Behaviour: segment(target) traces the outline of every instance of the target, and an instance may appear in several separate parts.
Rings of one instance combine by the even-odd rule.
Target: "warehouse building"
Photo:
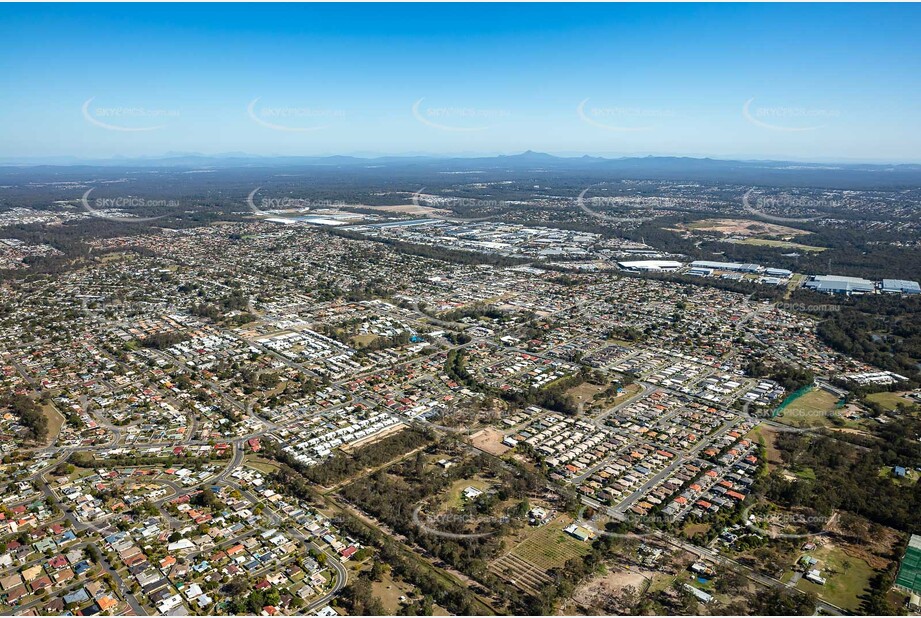
[[[855,294],[872,293],[876,290],[873,282],[863,278],[834,275],[813,275],[805,282],[804,287],[811,289],[818,292],[838,294]]]
[[[776,268],[765,268],[765,274],[772,277],[788,278],[792,276],[792,271],[786,269]]]
[[[748,264],[707,261],[699,260],[691,263],[691,268],[705,268],[710,269],[749,273],[758,273],[764,270],[762,266],[755,264]]]
[[[617,262],[618,266],[626,270],[639,272],[650,271],[674,271],[684,266],[681,262],[666,260],[641,260],[639,261],[621,261]]]
[[[880,288],[882,292],[887,293],[916,294],[921,294],[921,287],[918,282],[904,280],[890,279],[883,279]]]

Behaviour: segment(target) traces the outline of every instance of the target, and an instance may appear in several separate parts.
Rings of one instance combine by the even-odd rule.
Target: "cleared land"
[[[386,573],[379,582],[372,582],[372,591],[375,597],[379,598],[387,615],[397,615],[397,612],[403,604],[399,597],[404,597],[408,598],[413,595],[414,590],[413,586],[401,581],[395,581],[392,577],[390,573]]]
[[[378,335],[373,334],[365,334],[357,335],[351,338],[351,342],[354,347],[362,348],[368,345],[379,338]]]
[[[866,396],[867,400],[878,404],[889,410],[895,410],[899,403],[906,405],[913,405],[913,401],[904,397],[900,393],[886,392],[878,392]]]
[[[578,404],[589,404],[593,403],[595,394],[596,395],[603,392],[607,387],[603,385],[597,385],[586,382],[568,390],[566,394],[573,397]]]
[[[722,233],[726,235],[747,236],[769,235],[774,236],[792,236],[809,234],[809,232],[795,228],[753,220],[741,219],[708,219],[688,224],[685,229],[696,231],[706,231]]]
[[[494,428],[486,428],[474,434],[470,438],[471,442],[474,447],[496,456],[500,456],[510,450],[508,446],[501,443],[505,436],[503,432]]]
[[[830,415],[835,412],[839,398],[823,389],[814,388],[792,401],[775,420],[796,427],[822,427],[831,425]]]
[[[780,454],[780,451],[776,448],[775,443],[778,432],[769,426],[761,425],[752,430],[747,436],[750,439],[764,444],[768,468],[770,470],[777,466],[783,465],[783,461]]]
[[[825,247],[811,246],[788,241],[766,239],[752,237],[736,242],[742,244],[768,246],[786,249],[792,249],[809,252],[822,252],[828,249]]]
[[[628,586],[640,592],[647,589],[657,574],[653,571],[624,570],[616,569],[594,577],[577,588],[573,595],[572,601],[585,607],[591,607],[598,604],[599,599],[618,594]]]
[[[65,421],[64,416],[51,404],[42,405],[42,412],[47,420],[47,432],[46,445],[51,445],[57,438]]]
[[[255,469],[266,474],[270,474],[278,469],[278,465],[270,461],[251,456],[247,456],[244,462],[245,466]]]
[[[368,205],[362,204],[356,206],[362,209],[375,210],[390,213],[418,215],[430,215],[449,216],[453,214],[448,210],[430,207],[419,204],[387,205]],[[423,199],[427,196],[421,196]]]
[[[814,584],[803,578],[795,586],[800,590],[805,592],[812,591],[822,599],[846,609],[854,611],[859,608],[864,591],[869,587],[870,580],[875,574],[873,568],[864,560],[847,554],[836,545],[825,545],[808,554],[820,561],[818,567],[827,581],[825,585]]]

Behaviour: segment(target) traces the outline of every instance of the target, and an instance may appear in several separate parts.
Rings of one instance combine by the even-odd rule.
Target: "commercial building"
[[[637,271],[673,271],[679,269],[684,265],[680,262],[667,260],[641,260],[639,261],[621,261],[617,262],[618,266],[626,270]]]
[[[834,275],[813,275],[805,282],[804,287],[811,289],[818,292],[841,294],[855,294],[872,293],[876,290],[873,282],[863,278]]]
[[[887,293],[916,294],[921,294],[921,287],[918,282],[912,281],[893,279],[883,279],[880,288],[882,292]]]
[[[764,270],[762,266],[755,264],[748,264],[724,262],[719,262],[698,260],[691,263],[691,268],[704,268],[737,272],[752,273],[758,273]]]

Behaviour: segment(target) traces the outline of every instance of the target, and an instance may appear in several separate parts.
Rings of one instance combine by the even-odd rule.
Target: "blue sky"
[[[914,5],[819,4],[471,5],[416,4],[262,5],[8,5],[0,5],[0,36],[6,53],[0,55],[0,158],[154,156],[169,152],[242,152],[267,155],[390,154],[497,154],[534,150],[563,154],[628,155],[667,154],[732,158],[787,158],[800,160],[921,162],[921,36],[921,7]]]

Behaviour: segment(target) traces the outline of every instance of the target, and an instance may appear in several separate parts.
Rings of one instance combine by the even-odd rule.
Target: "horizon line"
[[[808,159],[778,155],[732,155],[647,153],[643,154],[583,153],[568,151],[551,152],[529,149],[510,153],[418,153],[414,152],[394,153],[379,153],[369,152],[322,154],[259,154],[243,152],[223,152],[210,154],[199,152],[169,152],[153,155],[117,155],[94,157],[83,157],[75,155],[49,155],[29,157],[0,156],[0,166],[7,167],[80,166],[112,166],[121,162],[132,163],[154,162],[172,159],[191,158],[230,160],[237,158],[263,159],[269,162],[273,159],[329,159],[340,158],[370,161],[384,159],[423,159],[438,160],[459,159],[464,160],[509,158],[530,155],[547,157],[564,160],[593,159],[608,161],[663,158],[668,159],[710,160],[727,162],[788,163],[822,165],[921,165],[921,158],[914,160],[868,159],[828,159],[820,158]]]

